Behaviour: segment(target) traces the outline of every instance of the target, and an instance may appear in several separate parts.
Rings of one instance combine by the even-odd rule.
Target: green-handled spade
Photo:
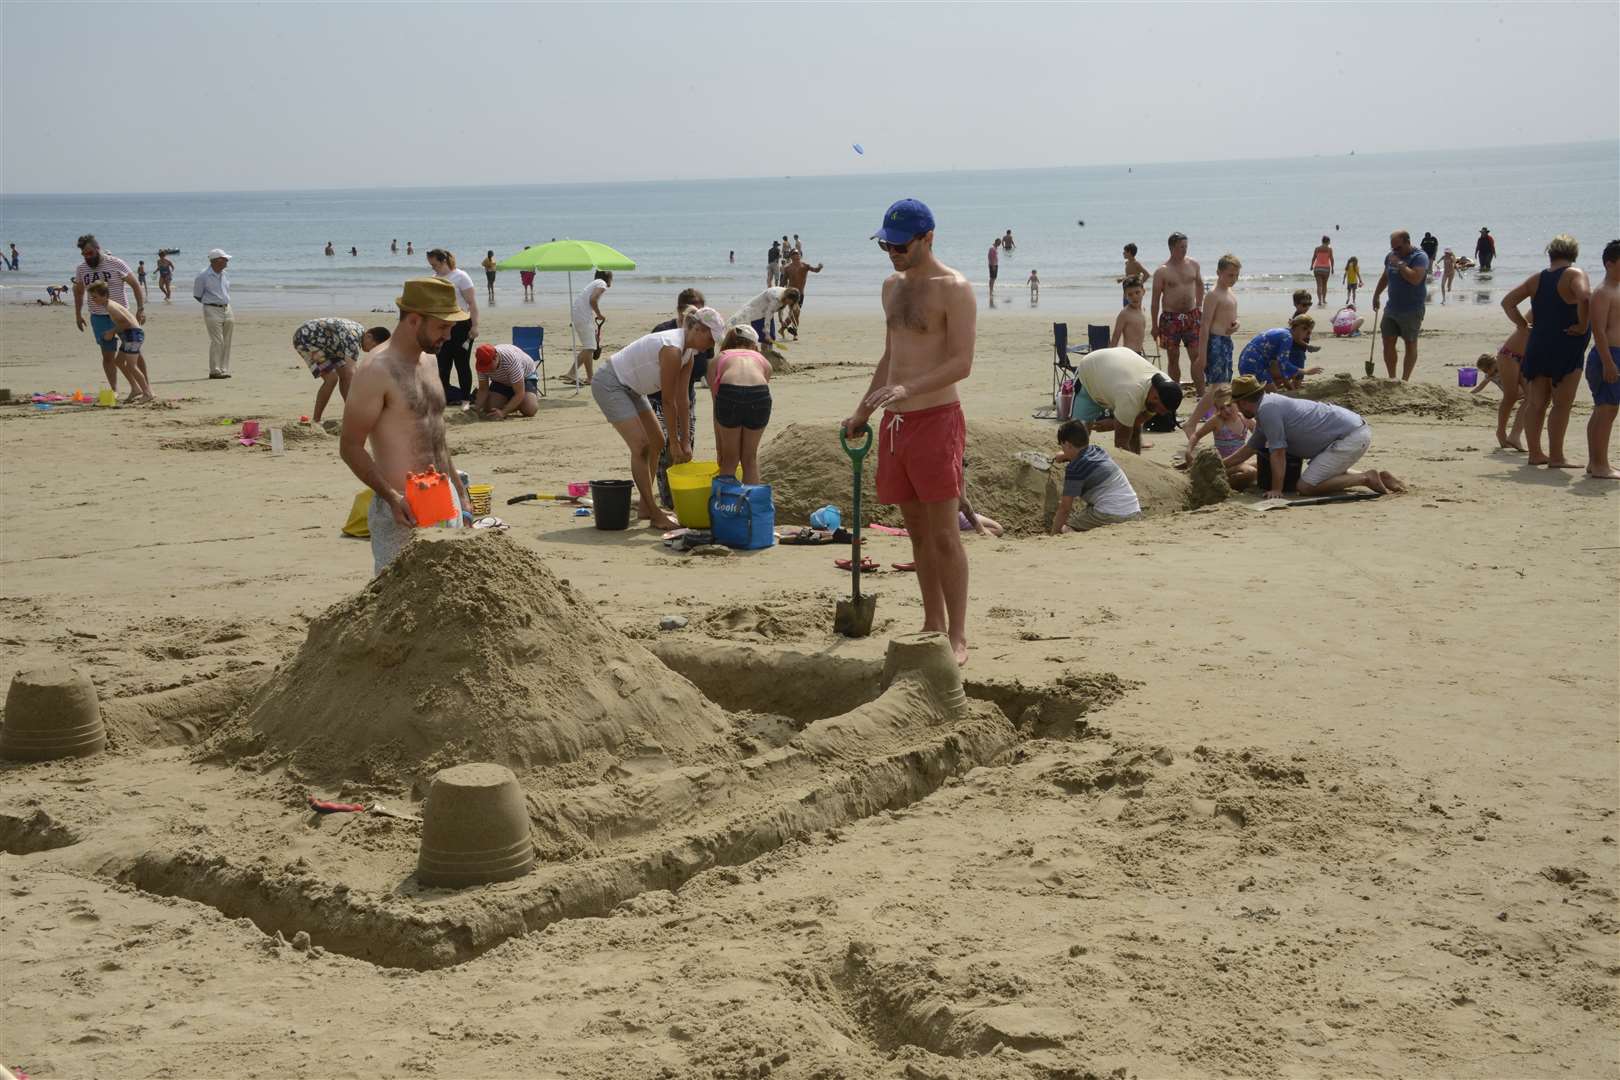
[[[868,426],[864,443],[857,447],[851,447],[842,428],[839,433],[841,445],[853,462],[853,509],[851,562],[852,582],[852,599],[838,601],[835,609],[834,632],[847,637],[864,637],[870,634],[874,620],[876,597],[872,595],[862,596],[860,588],[861,564],[864,556],[861,546],[861,532],[862,512],[861,503],[863,462],[872,445],[872,431]]]

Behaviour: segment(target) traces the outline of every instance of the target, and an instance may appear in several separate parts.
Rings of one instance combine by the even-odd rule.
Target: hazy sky
[[[1620,4],[938,4],[646,4],[32,3],[1,2],[0,184],[6,191],[219,190],[521,183],[1079,165],[1581,141],[1616,137]]]

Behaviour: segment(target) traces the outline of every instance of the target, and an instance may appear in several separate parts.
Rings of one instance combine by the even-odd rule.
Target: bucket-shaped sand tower
[[[928,688],[942,716],[956,718],[965,715],[967,707],[960,667],[956,661],[946,635],[938,632],[920,632],[901,635],[889,640],[880,688],[886,691],[899,678],[914,678]]]
[[[504,881],[523,876],[533,868],[536,858],[524,796],[512,771],[499,764],[479,763],[450,767],[435,774],[425,803],[417,872],[418,881],[425,886],[458,887]]]
[[[8,691],[4,724],[0,728],[0,756],[11,760],[36,761],[95,754],[105,747],[106,733],[95,688],[86,676],[65,665],[54,665],[16,673]]]

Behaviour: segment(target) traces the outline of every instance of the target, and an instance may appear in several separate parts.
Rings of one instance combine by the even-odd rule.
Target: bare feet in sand
[[[968,660],[968,647],[965,640],[958,641],[953,640],[951,643],[952,651],[959,666],[965,666]]]
[[[1525,464],[1530,467],[1540,467],[1548,464],[1548,458],[1544,455],[1540,455],[1532,453]]]
[[[1404,483],[1391,473],[1387,471],[1379,471],[1378,475],[1385,488],[1391,493],[1404,493],[1406,490]]]
[[[661,512],[649,517],[649,528],[662,532],[681,528],[679,521],[674,516]]]
[[[1620,480],[1620,470],[1612,467],[1605,471],[1593,471],[1589,465],[1585,472],[1588,478],[1612,480]]]
[[[1369,470],[1362,476],[1362,482],[1370,489],[1379,494],[1389,494],[1390,490],[1384,483],[1379,472],[1375,470]]]
[[[1555,460],[1549,460],[1545,463],[1549,469],[1570,469],[1583,468],[1579,463],[1573,463],[1563,459],[1557,459]]]
[[[1505,439],[1499,435],[1498,438],[1500,449],[1506,449],[1521,453],[1527,452],[1525,447],[1509,439]]]

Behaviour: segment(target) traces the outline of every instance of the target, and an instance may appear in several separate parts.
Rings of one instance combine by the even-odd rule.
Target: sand
[[[207,382],[202,321],[189,306],[155,306],[148,343],[163,410],[1,410],[0,676],[56,659],[86,671],[100,695],[110,751],[71,763],[0,767],[0,1056],[38,1076],[989,1077],[1247,1075],[1613,1076],[1620,1074],[1615,750],[1620,623],[1613,597],[1620,491],[1492,450],[1493,389],[1458,407],[1454,370],[1506,336],[1494,305],[1431,309],[1418,376],[1425,412],[1362,401],[1375,433],[1369,461],[1408,480],[1410,496],[1278,514],[1249,513],[1253,494],[1080,536],[966,537],[972,568],[969,704],[997,706],[970,738],[1017,740],[983,766],[947,762],[949,738],[911,732],[919,757],[880,742],[794,751],[805,784],[789,802],[750,786],[740,763],[768,758],[813,724],[857,710],[879,680],[885,641],[919,625],[914,578],[875,574],[879,633],[866,642],[831,639],[834,548],[784,548],[711,560],[677,556],[646,532],[600,533],[561,506],[504,499],[628,471],[624,452],[587,398],[556,391],[534,421],[456,426],[450,442],[460,466],[493,485],[509,546],[537,556],[548,596],[477,603],[491,615],[571,611],[612,650],[653,649],[730,717],[725,750],[686,766],[631,754],[574,776],[537,762],[525,770],[553,902],[540,906],[533,881],[489,886],[488,903],[412,892],[416,826],[370,815],[313,820],[302,799],[350,794],[418,810],[416,750],[392,773],[327,779],[297,756],[297,723],[269,757],[199,762],[197,740],[321,661],[307,644],[343,638],[329,611],[404,614],[369,589],[369,547],[337,534],[357,488],[326,437],[289,438],[285,455],[236,446],[221,418],[296,427],[316,387],[286,341],[299,316],[239,315],[234,380]],[[1055,293],[1042,311],[984,310],[967,412],[1046,445],[1051,319],[1103,321],[1104,312],[1059,310]],[[810,314],[776,390],[775,439],[794,424],[829,433],[856,399],[882,346],[878,319]],[[90,387],[100,366],[66,310],[0,309],[0,383],[13,390]],[[1360,383],[1366,340],[1326,341],[1316,360]],[[513,318],[562,326],[563,312],[500,306],[484,322],[497,341]],[[639,815],[643,832],[568,834],[570,824]],[[341,734],[359,698],[306,705]],[[907,557],[906,541],[874,535],[871,551],[884,564]],[[1179,438],[1155,436],[1143,463],[1167,468]],[[664,316],[615,312],[610,337]],[[417,633],[410,647],[447,661],[449,645]],[[1568,446],[1583,461],[1584,389]],[[434,920],[404,917],[423,902],[444,907]]]

